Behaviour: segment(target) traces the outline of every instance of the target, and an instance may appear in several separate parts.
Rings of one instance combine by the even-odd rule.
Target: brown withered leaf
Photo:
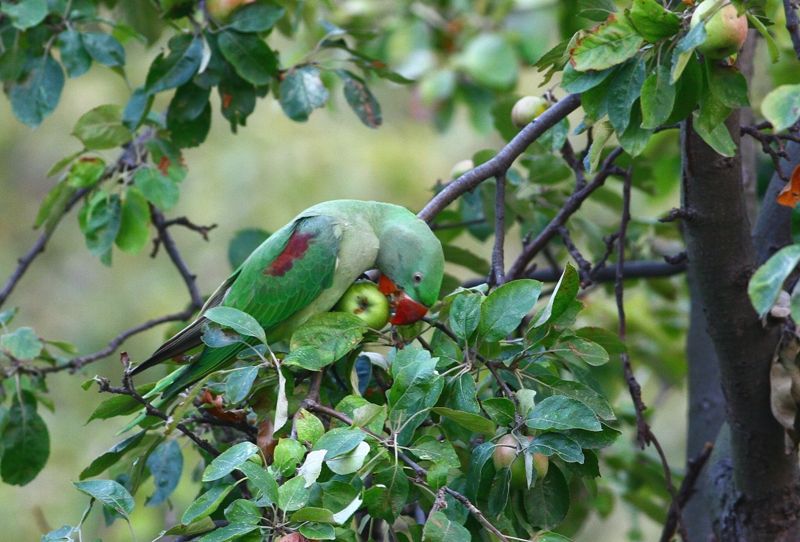
[[[784,206],[795,208],[800,202],[800,164],[794,168],[789,181],[777,196],[777,203]]]

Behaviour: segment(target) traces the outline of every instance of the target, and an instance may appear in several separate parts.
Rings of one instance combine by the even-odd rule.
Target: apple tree
[[[212,541],[241,540],[555,541],[592,538],[586,523],[621,506],[660,526],[662,540],[795,540],[800,521],[798,334],[794,323],[800,312],[793,208],[800,202],[800,31],[797,8],[790,0],[626,0],[375,2],[303,2],[295,0],[12,0],[0,2],[0,80],[17,121],[43,131],[71,80],[100,64],[131,85],[127,103],[90,103],[70,133],[82,148],[51,166],[51,187],[32,222],[40,237],[7,273],[0,289],[1,476],[4,483],[23,487],[41,474],[49,459],[50,436],[39,409],[49,407],[48,376],[73,372],[75,389],[96,394],[92,420],[121,429],[120,441],[76,474],[72,489],[86,496],[86,513],[41,537],[45,541],[66,541],[111,534],[83,532],[91,512],[139,532],[138,514],[143,507],[166,507],[181,478],[195,480],[196,499],[161,528],[159,539]],[[211,349],[246,340],[251,346],[235,363],[188,388],[176,403],[163,407],[147,381],[129,373],[143,353],[123,352],[126,339],[160,326],[190,321],[206,302],[172,232],[183,226],[207,238],[213,228],[173,214],[183,186],[194,180],[183,150],[205,145],[212,122],[228,122],[234,138],[258,105],[274,100],[284,115],[301,124],[333,102],[346,103],[364,130],[379,129],[384,120],[373,88],[407,88],[411,101],[443,132],[464,112],[487,146],[455,165],[451,178],[431,183],[434,196],[418,210],[442,242],[449,268],[439,302],[419,325],[386,327],[386,302],[365,276],[332,311],[310,319],[284,344],[269,344],[252,316],[235,310],[210,312],[203,342]],[[66,337],[41,337],[10,300],[58,229],[78,226],[93,264],[112,266],[116,252],[142,253],[149,240],[174,265],[188,294],[187,305],[124,329],[96,352],[79,353]],[[670,393],[688,385],[686,457],[670,459],[651,424],[657,388]],[[256,227],[227,240],[233,269],[268,235]],[[149,44],[145,76],[129,75],[131,42]],[[680,193],[680,203],[668,213],[653,213],[653,200]],[[536,69],[537,85],[520,77]],[[632,296],[647,309],[630,311]]]

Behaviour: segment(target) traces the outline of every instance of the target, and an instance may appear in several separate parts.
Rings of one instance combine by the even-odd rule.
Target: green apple
[[[382,329],[389,320],[390,312],[390,306],[389,301],[373,282],[367,281],[358,281],[349,288],[335,306],[333,310],[354,314],[363,320],[371,329]]]
[[[232,12],[241,6],[255,2],[255,0],[207,0],[206,4],[206,8],[209,14],[216,20],[221,22],[225,22]]]
[[[518,128],[522,128],[531,122],[543,113],[549,107],[549,103],[543,98],[539,96],[525,96],[517,101],[513,107],[511,113],[511,118],[514,125]]]
[[[468,171],[474,168],[474,162],[470,159],[466,159],[458,162],[452,167],[450,174],[450,179],[454,180],[456,179]]]
[[[705,42],[698,47],[698,51],[710,59],[722,59],[737,53],[741,48],[747,38],[748,24],[746,15],[739,15],[735,6],[729,3],[717,9],[724,2],[720,0],[706,0],[698,5],[691,19],[690,27],[693,28],[705,18],[705,24],[707,36]],[[711,10],[716,10],[710,18],[706,19]]]
[[[525,461],[519,441],[512,434],[507,434],[497,441],[493,456],[493,462],[496,469],[499,470],[505,467],[510,467],[511,471],[511,484],[514,489],[527,490],[527,480],[525,468]],[[549,466],[549,458],[541,453],[533,453],[533,465],[537,474],[537,479],[541,479],[546,476]],[[535,437],[523,436],[522,438],[532,442]]]

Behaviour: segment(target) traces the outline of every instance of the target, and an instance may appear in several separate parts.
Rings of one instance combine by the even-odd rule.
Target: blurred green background
[[[190,268],[197,274],[201,292],[210,293],[228,274],[227,245],[236,230],[248,227],[278,228],[303,209],[319,201],[338,198],[378,199],[402,204],[417,210],[429,199],[435,181],[448,179],[452,165],[483,148],[497,148],[502,144],[496,135],[475,133],[463,110],[447,133],[438,133],[410,89],[377,84],[375,90],[383,107],[384,125],[376,131],[364,127],[339,99],[304,124],[289,121],[273,100],[260,100],[246,128],[235,136],[216,112],[207,143],[185,153],[189,173],[172,216],[187,216],[198,224],[218,224],[207,244],[194,232],[178,228],[172,230]],[[118,332],[138,322],[183,308],[187,300],[184,285],[163,253],[150,260],[146,252],[133,256],[115,250],[113,267],[105,267],[88,254],[73,215],[59,228],[44,254],[23,279],[7,304],[21,308],[14,325],[31,325],[45,338],[71,340],[85,354],[101,347]],[[59,373],[48,378],[56,411],[43,413],[51,434],[51,459],[36,481],[22,488],[0,485],[0,540],[36,540],[47,530],[76,522],[88,501],[70,484],[90,461],[120,439],[114,435],[122,421],[84,423],[101,397],[92,389],[83,392],[79,384],[97,374],[119,379],[119,364],[115,356],[88,366],[78,375]],[[30,227],[42,197],[56,181],[45,174],[54,161],[80,148],[69,132],[82,113],[104,102],[124,105],[131,91],[122,77],[96,66],[88,76],[68,81],[58,111],[34,131],[15,121],[6,99],[0,99],[0,275],[3,282],[38,234]],[[680,375],[686,307],[677,302],[670,308],[678,317],[666,326],[653,317],[654,304],[664,305],[664,299],[653,300],[651,290],[635,287],[628,291],[627,304],[638,351],[648,358],[633,360],[645,390],[645,400],[655,413],[653,427],[675,468],[684,464],[685,396],[667,389],[648,367],[666,366]],[[661,527],[618,501],[607,519],[593,518],[577,540],[614,541],[638,532],[645,541],[655,538]],[[132,517],[137,540],[152,540],[163,526],[171,524],[193,498],[197,488],[186,474],[172,500],[174,508],[145,508],[142,501],[152,490],[145,485]],[[666,167],[657,197],[637,193],[637,216],[649,219],[677,204],[677,172]],[[95,511],[84,529],[84,540],[123,541],[133,537],[123,521],[106,528]],[[587,323],[614,328],[615,311],[611,298],[601,290],[588,299]],[[129,81],[140,82],[157,49],[132,42],[129,46]],[[137,336],[123,346],[135,362],[146,356],[164,339],[164,327]],[[589,205],[575,219],[608,224],[619,218],[598,205]],[[520,93],[541,93],[535,72],[525,71],[516,90]],[[199,459],[186,447],[184,473],[191,471]],[[513,231],[509,238],[508,258],[513,258],[520,241]],[[615,447],[633,452],[635,445],[627,433]],[[488,257],[489,247],[470,241],[467,245]],[[673,289],[681,284],[680,276],[664,282]],[[617,407],[624,412],[629,408],[625,395]],[[610,191],[619,192],[619,183],[611,182]],[[673,139],[663,143],[674,148]],[[550,39],[544,31],[543,44]]]

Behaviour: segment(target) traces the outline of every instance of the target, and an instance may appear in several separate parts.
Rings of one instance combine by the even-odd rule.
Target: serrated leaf
[[[532,310],[538,299],[542,288],[542,283],[538,281],[529,279],[521,279],[508,282],[491,292],[482,303],[480,309],[481,316],[478,328],[479,337],[488,342],[496,342],[502,340],[510,334],[520,325],[523,318]]]
[[[578,400],[560,395],[554,395],[543,400],[535,405],[533,409],[528,415],[526,422],[527,426],[534,429],[546,430],[584,429],[590,431],[601,431],[602,427],[596,416],[591,409]]]
[[[574,47],[570,52],[570,60],[574,68],[579,71],[596,70],[603,70],[622,63],[635,55],[645,40],[624,20],[611,16],[608,20],[591,31],[579,37]]]
[[[298,510],[304,507],[307,503],[310,497],[309,491],[305,486],[305,481],[303,477],[299,476],[289,480],[279,487],[278,492],[278,506],[283,510],[288,512]]]
[[[134,506],[134,501],[127,489],[114,480],[90,480],[86,481],[73,482],[73,485],[80,491],[96,499],[122,516],[127,518],[133,510]]]
[[[249,482],[256,491],[254,497],[265,506],[277,503],[278,497],[278,486],[272,474],[262,466],[250,461],[246,461],[237,468],[247,476]]]

